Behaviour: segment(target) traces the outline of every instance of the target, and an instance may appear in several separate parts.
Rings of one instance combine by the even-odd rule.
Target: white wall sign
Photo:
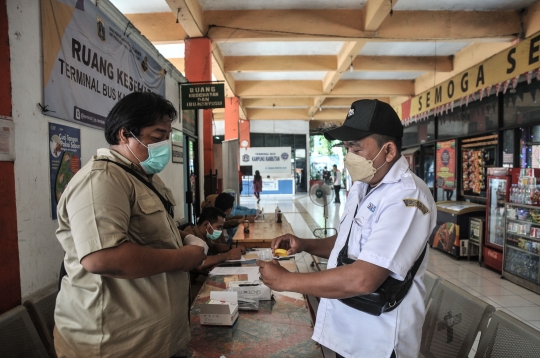
[[[262,186],[263,192],[268,191],[274,191],[278,190],[278,181],[276,180],[269,179],[263,178],[263,184]]]
[[[291,174],[291,147],[251,147],[253,148],[241,149],[240,152],[240,166],[253,166],[253,175],[258,169],[264,181],[267,175],[280,174]]]

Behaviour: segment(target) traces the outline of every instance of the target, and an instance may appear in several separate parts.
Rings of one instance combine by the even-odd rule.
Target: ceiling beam
[[[180,24],[186,33],[188,37],[193,38],[206,36],[208,28],[204,20],[204,13],[198,0],[166,0],[172,12],[177,14],[177,19]],[[218,45],[212,42],[212,73],[218,81],[224,81],[225,87],[225,96],[230,97],[235,96],[235,82],[233,76],[224,71],[224,63],[223,56]],[[245,109],[240,107],[239,117],[246,120]]]
[[[364,99],[372,99],[374,98],[360,97],[356,98],[346,97],[335,97],[333,98],[326,98],[324,102],[322,103],[322,107],[323,109],[327,107],[337,107],[350,108],[351,105],[353,101]],[[387,97],[378,97],[377,99],[383,102],[389,103],[391,98]]]
[[[183,41],[188,36],[180,24],[181,23],[176,23],[176,16],[171,12],[166,12],[162,13],[151,13],[129,14],[125,15],[128,20],[151,42],[174,42]]]
[[[392,16],[385,19],[376,32],[363,30],[363,14],[363,10],[307,10],[237,10],[205,11],[204,18],[209,27],[208,36],[216,41],[300,41],[315,40],[350,41],[356,39],[370,39],[378,41],[391,41],[400,40],[409,41],[442,40],[501,41],[515,39],[520,31],[520,14],[516,11],[394,11]]]
[[[236,92],[239,97],[244,98],[281,97],[316,97],[320,96],[329,97],[366,97],[373,98],[395,96],[405,96],[414,95],[414,85],[413,81],[405,80],[341,80],[334,88],[330,94],[323,93],[321,81],[236,81]]]
[[[364,14],[364,31],[377,31],[382,22],[384,21],[398,0],[388,1],[390,0],[368,0],[364,6],[363,10]]]
[[[538,0],[529,6],[526,10],[523,19],[525,33],[524,36],[527,37],[531,36],[540,30],[540,0]]]
[[[419,40],[469,40],[473,42],[499,42],[504,39],[511,41],[517,38],[521,30],[521,19],[519,11],[394,11],[392,17],[387,17],[378,29],[377,34],[380,38],[387,38],[397,40],[410,40],[415,38]]]
[[[230,72],[260,72],[283,71],[329,71],[337,69],[337,61],[336,56],[309,56],[229,56],[225,57],[225,71]]]
[[[338,61],[337,56],[322,56],[314,55],[312,56],[227,56],[224,58],[225,64],[225,71],[230,72],[263,72],[296,71],[337,71],[338,65]],[[354,71],[434,71],[448,72],[453,70],[453,56],[357,56],[355,59],[353,54],[353,66]],[[346,60],[344,64],[346,68],[350,63],[350,56],[348,64]],[[345,60],[348,56],[343,56]]]
[[[213,113],[213,119],[216,120],[224,120],[225,118],[225,113],[223,112],[214,112],[213,110],[212,115]]]
[[[204,12],[198,0],[166,0],[171,10],[186,33],[188,37],[203,37],[207,34],[208,27],[205,22],[204,16]]]
[[[414,94],[414,81],[406,80],[340,80],[335,86],[330,96],[345,97],[367,97],[374,98],[396,96],[406,96]]]
[[[297,107],[307,107],[311,106],[313,102],[313,98],[307,97],[304,98],[300,97],[291,98],[289,97],[278,98],[277,96],[273,98],[250,98],[242,99],[242,106],[246,108],[264,108]]]
[[[366,42],[364,41],[356,41],[352,42],[348,42],[344,43],[337,56],[337,62],[338,66],[336,71],[328,72],[323,81],[323,93],[330,93],[339,80],[343,72],[347,70],[352,62],[356,56],[360,51]]]
[[[357,56],[353,62],[353,67],[354,71],[427,71],[450,72],[453,70],[453,56],[369,56]]]
[[[249,120],[312,120],[328,120],[343,121],[346,117],[348,109],[330,109],[315,113],[313,116],[309,116],[304,109],[271,109],[252,108],[248,109]]]
[[[176,68],[176,69],[182,73],[185,73],[185,62],[184,58],[170,58],[166,59],[169,60]]]
[[[330,93],[341,77],[343,72],[349,67],[364,45],[367,42],[363,40],[361,41],[353,41],[345,42],[340,49],[336,57],[337,61],[337,67],[335,71],[329,71],[323,80],[323,85],[322,89],[325,94]],[[322,103],[326,98],[326,96],[319,96],[314,99],[313,106],[308,109],[308,116],[313,116],[315,112],[319,109]]]

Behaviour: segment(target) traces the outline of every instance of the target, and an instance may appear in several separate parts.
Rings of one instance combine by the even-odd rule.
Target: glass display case
[[[540,207],[513,203],[506,203],[506,228],[505,232],[503,265],[502,276],[507,279],[535,292],[540,294],[540,275],[539,271],[540,253]]]
[[[470,221],[469,234],[468,257],[470,261],[470,255],[474,256],[476,253],[478,256],[478,264],[481,265],[483,264],[483,257],[484,236],[485,222],[485,218],[473,217],[469,219]]]
[[[488,176],[488,189],[486,215],[488,223],[487,226],[486,240],[485,244],[497,249],[502,250],[504,238],[504,219],[505,209],[504,205],[508,198],[509,191],[511,180],[511,176]]]

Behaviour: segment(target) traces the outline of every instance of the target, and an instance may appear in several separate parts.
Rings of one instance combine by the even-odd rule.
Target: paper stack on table
[[[240,259],[234,260],[226,260],[226,262],[242,262],[246,261],[255,260],[259,259],[259,255],[256,253],[248,253],[250,254],[246,254],[242,255]]]
[[[259,269],[258,265],[253,267],[215,267],[211,272],[210,270],[209,275],[229,275],[248,274],[248,281],[254,281],[259,279]]]

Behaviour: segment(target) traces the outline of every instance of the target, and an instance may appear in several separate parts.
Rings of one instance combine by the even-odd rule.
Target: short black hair
[[[108,115],[105,122],[105,138],[110,145],[115,145],[119,144],[118,131],[124,127],[126,130],[126,136],[131,136],[131,132],[135,136],[139,136],[142,129],[156,124],[162,121],[165,116],[169,116],[172,123],[176,119],[178,114],[172,103],[160,95],[150,92],[133,92],[120,99],[111,110]]]
[[[334,163],[333,167],[337,168],[337,165],[335,164]]]
[[[214,206],[224,212],[233,207],[234,206],[235,198],[231,195],[227,193],[220,193],[216,198]]]
[[[206,221],[207,221],[212,225],[218,221],[219,217],[225,218],[226,217],[225,213],[221,210],[215,207],[207,207],[202,210],[202,211],[197,222],[197,225],[201,225]]]
[[[372,134],[371,136],[376,142],[379,148],[380,148],[386,143],[390,142],[394,143],[397,149],[397,154],[401,153],[402,142],[402,138],[398,137],[393,137],[384,135],[376,134]]]

